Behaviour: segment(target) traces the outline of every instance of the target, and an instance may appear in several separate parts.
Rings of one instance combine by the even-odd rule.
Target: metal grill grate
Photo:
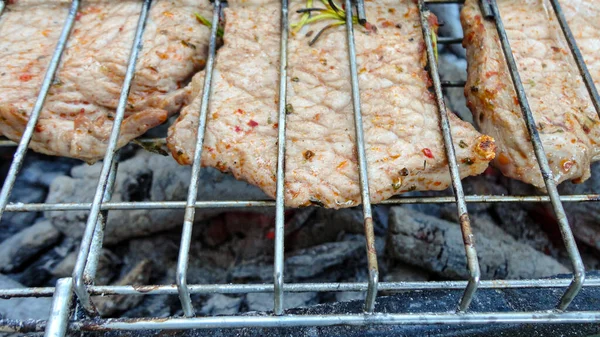
[[[46,331],[46,336],[64,336],[67,330],[116,330],[294,326],[346,324],[389,324],[527,322],[594,322],[600,311],[564,312],[582,287],[600,287],[600,278],[585,279],[585,270],[561,202],[587,202],[600,200],[599,194],[560,196],[537,131],[495,0],[481,0],[480,4],[486,19],[494,21],[548,193],[544,196],[464,195],[442,92],[442,87],[462,87],[465,82],[441,82],[437,69],[425,4],[461,3],[461,0],[419,0],[418,5],[426,48],[455,197],[396,197],[381,204],[456,203],[463,237],[472,236],[466,203],[535,202],[551,202],[573,270],[573,279],[511,280],[499,282],[480,279],[476,248],[465,239],[465,248],[470,276],[469,281],[433,282],[379,282],[369,191],[353,30],[352,11],[348,10],[346,24],[359,169],[369,277],[365,283],[284,283],[284,177],[286,104],[288,19],[288,0],[281,1],[281,25],[277,188],[276,201],[196,201],[204,130],[209,103],[215,54],[218,22],[223,2],[215,0],[209,50],[191,182],[186,201],[110,202],[117,166],[117,142],[145,26],[152,0],[143,1],[113,127],[93,201],[89,203],[35,204],[8,204],[8,199],[22,164],[38,118],[80,6],[80,0],[73,0],[68,15],[25,131],[18,145],[5,182],[0,193],[0,219],[4,212],[19,212],[61,210],[65,211],[91,210],[72,277],[60,279],[54,288],[0,289],[0,298],[29,297],[54,297],[51,315],[47,321],[16,321],[0,320],[0,331]],[[272,284],[189,284],[186,279],[194,213],[199,208],[225,208],[274,207],[276,213],[274,279]],[[181,241],[175,285],[115,286],[94,286],[94,280],[108,211],[133,209],[186,209]],[[80,310],[93,318],[98,314],[90,298],[94,295],[141,295],[178,294],[186,317],[162,319],[72,319],[70,315],[74,307],[73,294],[77,297]],[[554,310],[541,312],[469,313],[469,305],[478,288],[485,289],[526,288],[564,288],[565,292]],[[403,314],[385,314],[374,312],[377,291],[436,290],[465,289],[455,313]],[[190,293],[249,293],[274,292],[274,315],[257,317],[239,316],[193,318],[195,313]],[[365,314],[341,315],[284,315],[283,300],[286,292],[307,292],[339,291],[366,291]],[[557,0],[550,0],[596,109],[600,115],[600,99]],[[358,18],[364,18],[364,1],[356,0]],[[460,43],[462,38],[440,38],[438,43]],[[15,146],[13,142],[0,139],[0,146]],[[351,0],[345,0],[345,8],[352,8]],[[0,15],[4,9],[5,1],[0,0]]]

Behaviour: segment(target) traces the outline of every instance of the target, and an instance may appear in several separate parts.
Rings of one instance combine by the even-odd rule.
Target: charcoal
[[[187,199],[187,192],[191,175],[191,169],[177,164],[172,158],[154,155],[144,152],[140,152],[119,164],[112,201],[182,201]],[[106,243],[113,243],[134,237],[142,236],[172,228],[183,224],[184,209],[160,209],[158,210],[114,210],[109,212],[104,239]],[[92,166],[84,165],[74,167],[71,172],[71,176],[60,176],[52,182],[46,203],[73,202],[92,202],[102,164],[98,163]],[[198,200],[260,200],[267,198],[258,188],[212,169],[202,169],[199,178],[201,187],[198,194]],[[80,238],[84,232],[88,211],[48,211],[45,216],[65,235],[75,238]],[[211,210],[197,209],[196,221],[227,211],[226,209]]]
[[[591,199],[592,202],[564,203],[564,207],[571,225],[574,236],[583,243],[593,247],[600,252],[600,203]],[[600,163],[596,163],[592,165],[592,177],[583,184],[574,184],[570,182],[565,182],[559,186],[559,191],[562,195],[575,194],[592,194],[600,192]]]
[[[100,250],[100,251],[95,280],[95,284],[100,285],[106,285],[117,276],[118,267],[121,263],[120,258],[109,250],[104,248]],[[72,275],[75,265],[78,251],[74,251],[65,256],[50,272],[56,277],[69,277]]]
[[[55,244],[59,240],[61,235],[59,231],[53,227],[49,221],[41,221],[21,231],[0,243],[0,271],[5,272],[11,272],[20,267],[26,262],[42,251]]]
[[[430,280],[431,276],[427,271],[423,269],[409,264],[397,262],[391,266],[387,274],[383,277],[383,281],[390,282],[396,282],[403,281],[407,282],[418,281],[426,281]]]
[[[287,292],[284,296],[284,309],[305,307],[317,303],[318,295],[316,292],[305,292],[299,293]],[[246,304],[249,311],[272,311],[274,302],[273,293],[250,293],[246,295]]]
[[[403,207],[394,207],[390,214],[390,231],[388,239],[388,253],[395,259],[418,266],[446,278],[455,279],[466,279],[470,276],[467,269],[461,229],[458,224],[433,217]],[[484,231],[474,231],[475,247],[477,248],[482,278],[487,279],[508,279],[535,278],[570,272],[567,268],[552,258],[537,251],[529,246],[518,242],[509,235],[498,230],[489,228]]]
[[[107,317],[131,308],[139,304],[143,300],[143,295],[110,295],[106,296],[96,296],[92,298],[92,300],[101,315]],[[113,285],[143,285],[148,283],[151,273],[151,264],[149,260],[144,260],[139,263],[119,280]]]
[[[221,294],[215,294],[210,297],[202,307],[200,313],[207,315],[228,315],[237,314],[242,303],[243,299],[239,297],[232,297]]]
[[[318,275],[330,267],[335,266],[342,265],[344,261],[363,252],[364,246],[364,241],[354,240],[346,240],[348,241],[332,242],[292,252],[286,255],[285,264],[285,275],[286,279],[306,279]],[[265,281],[272,279],[273,271],[273,266],[272,259],[262,258],[246,261],[240,265],[235,267],[232,272],[233,277],[239,279],[257,279]]]

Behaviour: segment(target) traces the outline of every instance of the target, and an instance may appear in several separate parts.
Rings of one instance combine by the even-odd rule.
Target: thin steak
[[[557,182],[568,180],[583,182],[590,176],[590,162],[600,159],[600,121],[592,105],[587,91],[560,28],[550,3],[546,0],[505,0],[497,2],[510,42],[538,131],[552,171]],[[498,152],[494,163],[505,175],[540,187],[544,184],[500,44],[494,22],[483,19],[477,0],[466,0],[461,17],[465,33],[464,44],[467,49],[468,67],[468,77],[465,93],[468,99],[468,104],[481,131],[489,134],[497,140]]]
[[[449,186],[450,180],[435,100],[429,89],[430,79],[425,69],[425,49],[416,5],[410,0],[395,1],[390,0],[367,3],[367,18],[378,27],[377,32],[356,26],[357,56],[371,197],[374,203],[403,192],[417,190],[442,190]],[[308,44],[320,30],[333,22],[312,22],[295,34],[290,34],[289,47],[285,201],[287,206],[303,206],[314,204],[335,208],[355,206],[361,202],[345,27],[341,25],[327,30],[311,48]],[[225,11],[225,32],[224,45],[218,52],[203,153],[203,164],[219,168],[260,187],[271,196],[275,196],[275,175],[277,160],[277,114],[280,24],[280,8],[277,1],[237,1],[229,1],[230,6]],[[450,118],[462,177],[481,173],[494,156],[494,142],[490,137],[481,135],[471,126],[451,114]],[[179,164],[190,164],[193,158],[203,78],[202,73],[194,78],[192,92],[196,95],[192,104],[184,108],[178,121],[170,130],[168,145]],[[302,14],[295,12],[306,6],[306,1],[294,0],[290,2],[290,23],[300,22]]]
[[[78,158],[91,162],[103,158],[112,126],[142,3],[138,1],[89,0],[84,2],[75,23],[59,69],[49,92],[30,146],[33,150],[47,154]],[[185,85],[189,78],[204,65],[208,38],[208,29],[197,22],[194,12],[210,15],[212,6],[206,1],[185,0],[169,1],[155,1],[150,11],[143,40],[143,48],[140,54],[118,145],[122,146],[149,129],[162,123],[184,103],[186,98]],[[70,1],[20,0],[9,4],[0,19],[0,126],[0,133],[16,142],[20,139],[39,91],[40,86],[68,12]]]

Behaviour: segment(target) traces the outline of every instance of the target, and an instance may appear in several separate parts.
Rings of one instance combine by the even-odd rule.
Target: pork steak
[[[356,46],[371,197],[374,203],[399,193],[416,190],[441,190],[449,187],[450,179],[434,96],[429,92],[430,78],[425,70],[426,56],[417,7],[411,0],[388,0],[367,3],[367,18],[379,28],[375,31],[356,26]],[[315,44],[308,46],[319,30],[333,22],[326,20],[308,24],[298,32],[290,34],[288,49],[288,77],[285,200],[287,206],[303,206],[314,204],[332,208],[356,206],[361,202],[356,149],[348,53],[344,24],[324,31]],[[278,1],[237,1],[229,1],[229,8],[225,9],[225,30],[224,45],[218,52],[202,159],[203,165],[216,167],[258,186],[271,196],[276,193],[278,79],[279,75],[280,7]],[[469,124],[450,114],[450,120],[462,177],[481,173],[494,156],[494,141],[490,137],[481,135]],[[176,160],[182,164],[190,164],[193,159],[204,75],[200,74],[192,82],[193,102],[183,110],[177,122],[169,130],[168,144]],[[303,14],[295,12],[306,6],[306,1],[292,0],[290,4],[290,23],[299,23]]]
[[[497,2],[517,64],[538,131],[552,171],[557,182],[568,180],[583,182],[590,176],[590,162],[600,159],[600,121],[591,103],[588,93],[548,0],[505,0]],[[461,16],[465,37],[463,43],[467,49],[468,77],[465,92],[469,106],[480,129],[497,140],[498,153],[493,163],[507,176],[541,187],[544,183],[516,95],[493,21],[483,19],[477,0],[466,0]]]
[[[49,92],[30,145],[33,150],[47,154],[78,158],[91,162],[103,158],[111,130],[142,3],[138,1],[89,0],[84,1],[78,15],[60,65]],[[197,22],[194,12],[210,15],[212,7],[208,1],[182,0],[160,0],[154,2],[149,14],[138,62],[118,145],[122,146],[149,129],[162,123],[184,103],[186,97],[185,86],[190,77],[204,66],[209,32],[206,27]],[[0,133],[16,142],[20,139],[39,91],[42,81],[68,12],[71,1],[19,0],[8,4],[0,20]]]

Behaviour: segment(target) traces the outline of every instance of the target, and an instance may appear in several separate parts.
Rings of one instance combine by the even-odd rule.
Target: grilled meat
[[[356,27],[356,44],[371,197],[374,203],[399,193],[415,190],[441,190],[449,187],[450,179],[434,96],[429,92],[430,78],[424,69],[426,59],[418,9],[412,0],[388,1],[369,2],[367,16],[378,30]],[[361,203],[346,35],[344,24],[327,29],[313,45],[309,45],[319,31],[333,22],[326,20],[311,23],[290,36],[288,54],[288,81],[285,201],[287,206],[302,206],[314,204],[332,208],[350,207]],[[275,174],[277,162],[277,115],[280,26],[280,8],[277,1],[247,1],[235,0],[225,11],[225,30],[224,45],[218,52],[202,159],[204,165],[217,167],[262,188],[268,195],[275,196]],[[450,118],[462,177],[481,173],[494,156],[495,142],[452,114]],[[192,90],[195,98],[170,130],[168,145],[179,164],[190,164],[193,157],[203,81],[201,73],[193,79]],[[306,1],[294,0],[290,4],[290,23],[300,22],[303,15],[295,11],[306,6]]]
[[[587,66],[598,88],[600,81],[600,23],[597,18],[600,17],[600,5],[597,0],[571,0],[567,1],[561,0],[560,3],[568,23],[576,39],[578,45],[584,57]]]
[[[497,2],[508,35],[538,131],[552,171],[557,182],[568,180],[582,182],[590,176],[590,162],[600,159],[600,121],[592,105],[587,91],[548,0],[505,0]],[[461,17],[465,34],[464,44],[467,49],[468,67],[468,77],[465,93],[468,99],[468,104],[481,131],[497,139],[498,152],[494,163],[505,175],[540,187],[544,184],[500,44],[494,22],[483,19],[477,0],[466,0]],[[598,47],[597,39],[594,44]]]
[[[142,3],[138,1],[91,0],[83,2],[66,49],[37,124],[30,146],[33,150],[47,154],[78,158],[91,162],[103,158],[111,130]],[[139,58],[118,145],[122,146],[147,130],[164,122],[170,114],[178,110],[187,96],[184,87],[188,79],[204,65],[208,38],[208,29],[197,22],[193,12],[210,15],[212,6],[208,2],[188,0],[156,1],[150,11]],[[0,129],[0,133],[15,141],[19,141],[36,99],[43,78],[67,15],[70,1],[20,0],[8,5],[0,20]]]

